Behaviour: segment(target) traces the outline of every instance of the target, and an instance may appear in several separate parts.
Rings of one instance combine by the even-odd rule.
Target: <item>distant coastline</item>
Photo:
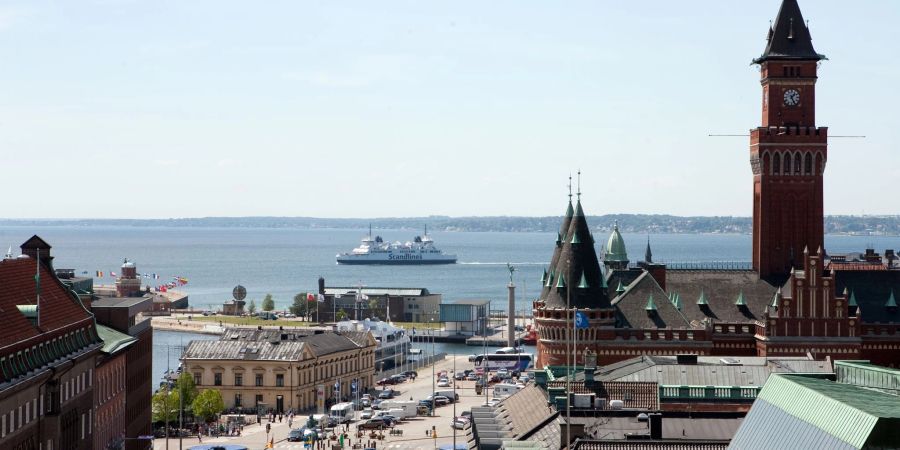
[[[374,230],[420,230],[426,225],[433,231],[454,232],[556,232],[559,225],[559,216],[523,217],[503,216],[466,217],[429,216],[423,217],[373,218],[254,217],[212,217],[156,219],[0,219],[0,226],[64,226],[181,227],[256,228],[317,229],[366,229],[371,225]],[[750,234],[752,230],[751,217],[723,216],[683,216],[640,214],[610,214],[588,217],[588,222],[595,225],[591,228],[597,232],[609,231],[613,223],[618,222],[621,231],[629,233],[674,234]],[[825,216],[825,233],[833,235],[880,236],[900,236],[900,215],[864,216]]]

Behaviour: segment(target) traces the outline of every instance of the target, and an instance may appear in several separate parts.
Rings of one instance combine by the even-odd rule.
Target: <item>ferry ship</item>
[[[370,331],[377,342],[375,353],[375,371],[383,371],[391,369],[406,362],[411,339],[406,333],[406,330],[375,318],[361,321],[353,320],[346,320],[337,322],[335,331]]]
[[[337,264],[404,265],[445,264],[454,264],[457,260],[456,255],[446,254],[435,246],[433,240],[428,236],[426,227],[424,236],[416,236],[412,242],[400,243],[399,241],[392,243],[386,243],[379,235],[372,239],[371,228],[368,235],[362,239],[360,246],[349,252],[336,255]]]

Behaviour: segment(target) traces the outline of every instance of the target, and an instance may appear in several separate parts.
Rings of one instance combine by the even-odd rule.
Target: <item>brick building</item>
[[[538,341],[537,367],[582,364],[586,348],[596,352],[600,364],[608,364],[641,354],[674,355],[680,354],[785,357],[811,354],[817,359],[866,359],[881,365],[900,365],[900,316],[895,295],[900,295],[900,269],[894,265],[894,251],[887,250],[883,258],[870,249],[864,257],[830,256],[824,251],[823,177],[827,153],[827,128],[815,126],[815,88],[818,64],[826,58],[814,50],[809,31],[796,0],[784,0],[768,34],[768,42],[762,55],[752,61],[760,67],[762,92],[762,125],[750,131],[750,159],[754,185],[752,267],[744,270],[722,267],[694,270],[680,269],[653,262],[649,243],[643,261],[631,265],[617,226],[608,240],[603,260],[606,271],[602,273],[579,198],[574,209],[570,200],[549,266],[542,277],[543,291],[533,305]],[[573,328],[577,312],[582,315],[584,327]]]

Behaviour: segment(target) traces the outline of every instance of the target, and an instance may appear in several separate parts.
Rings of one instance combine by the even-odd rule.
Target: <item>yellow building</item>
[[[374,365],[376,341],[369,332],[338,332],[306,330],[256,329],[229,328],[219,341],[192,341],[182,355],[183,368],[193,376],[199,390],[214,388],[221,392],[226,409],[239,408],[285,411],[310,411],[316,409],[318,401],[330,404],[351,397],[351,384],[356,381],[361,393],[374,386]]]

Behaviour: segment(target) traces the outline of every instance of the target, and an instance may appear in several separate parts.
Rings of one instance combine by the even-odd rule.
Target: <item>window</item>
[[[243,406],[242,405],[241,401],[242,399],[241,394],[237,393],[234,397],[234,407],[238,408]]]
[[[261,394],[256,394],[255,399],[257,405],[258,405],[263,402],[263,395]]]
[[[255,385],[258,386],[263,386],[263,375],[261,374],[256,374],[255,377]]]
[[[221,386],[222,384],[222,373],[214,373],[214,385],[217,386]]]
[[[201,373],[197,372],[195,372],[194,375],[194,381],[195,385],[200,385],[201,383],[201,377],[202,379]]]
[[[812,174],[812,155],[808,153],[805,155],[804,162],[804,172],[807,176]]]
[[[791,169],[791,155],[787,152],[784,156],[784,160],[783,164],[784,168],[784,174],[786,175],[790,175]]]
[[[283,387],[284,385],[284,375],[282,374],[276,374],[276,387]]]
[[[237,386],[242,386],[243,384],[243,378],[242,374],[235,374],[234,377],[234,385]]]

